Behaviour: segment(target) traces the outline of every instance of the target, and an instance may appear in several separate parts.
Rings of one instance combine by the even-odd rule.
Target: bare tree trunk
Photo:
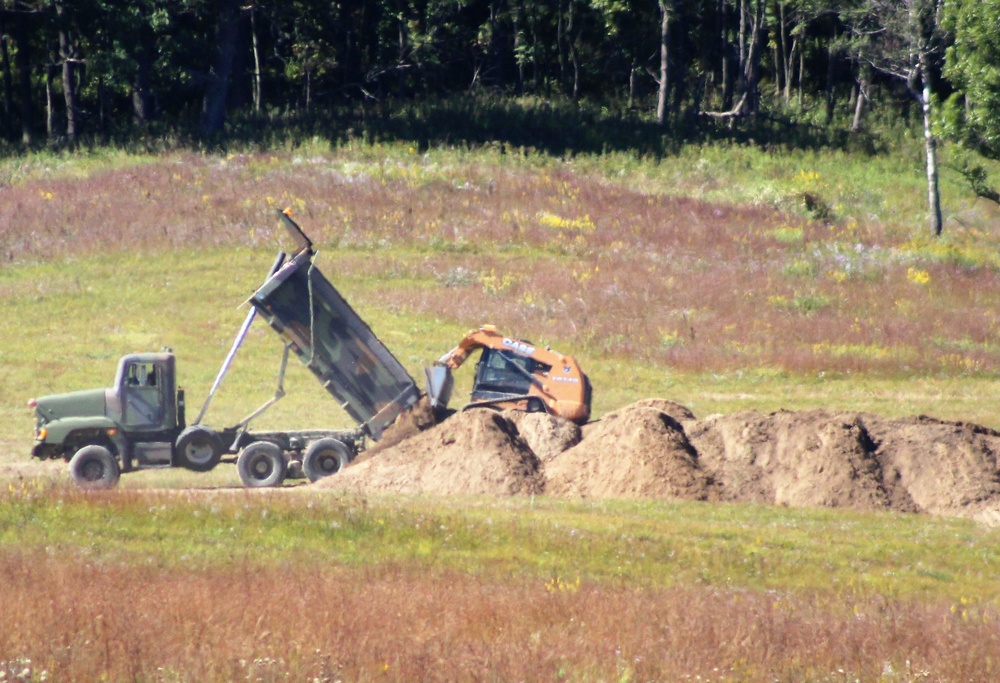
[[[632,110],[635,104],[635,96],[637,81],[637,75],[639,72],[639,68],[637,64],[633,62],[629,77],[628,98],[628,109]]]
[[[796,57],[799,44],[797,37],[792,42],[785,64],[786,69],[785,82],[784,98],[786,102],[791,102],[792,86],[794,80]]]
[[[579,99],[579,83],[580,67],[578,50],[577,45],[577,36],[573,35],[577,29],[576,25],[579,21],[576,15],[576,7],[575,0],[570,0],[568,7],[567,31],[569,56],[573,70],[572,97],[575,102]]]
[[[240,0],[220,0],[216,24],[215,58],[210,74],[204,97],[201,121],[201,134],[210,134],[222,129],[225,122],[227,101],[239,31],[240,11]]]
[[[103,139],[107,141],[111,120],[111,113],[109,103],[108,90],[103,76],[98,78],[98,89],[99,130]]]
[[[70,35],[64,2],[55,2],[55,8],[58,27],[58,38],[62,71],[63,90],[66,112],[66,136],[70,143],[75,142],[78,131],[78,120],[79,110],[75,78],[76,49]]]
[[[256,6],[251,6],[250,12],[252,39],[252,46],[254,62],[254,74],[253,97],[254,110],[255,114],[259,114],[261,107],[261,87],[262,75],[260,51],[257,27],[257,11]]]
[[[935,236],[941,236],[943,228],[943,221],[940,200],[936,151],[936,140],[933,134],[932,125],[932,95],[929,74],[929,59],[926,52],[921,52],[919,59],[920,66],[919,70],[922,83],[921,98],[923,117],[926,158],[926,169],[928,189],[929,212],[932,231]]]
[[[28,19],[24,13],[18,13],[14,21],[15,43],[18,47],[15,56],[15,66],[18,73],[21,107],[22,142],[27,146],[34,142],[33,124],[34,120],[34,110],[32,97],[31,76],[31,55],[29,46]]]
[[[781,93],[786,103],[790,103],[792,98],[792,90],[795,73],[796,62],[799,46],[799,38],[789,36],[789,24],[795,20],[796,15],[790,20],[787,13],[787,3],[782,0],[778,0],[779,16],[778,38],[781,54],[781,67],[779,71],[782,88]]]
[[[862,118],[865,100],[868,98],[869,80],[865,72],[865,68],[862,64],[859,68],[859,73],[857,81],[857,99],[855,103],[855,110],[851,128],[852,132],[857,132],[861,130],[862,126]]]
[[[152,40],[150,35],[150,42],[144,41],[139,47],[135,56],[136,62],[132,95],[133,107],[133,113],[136,120],[142,123],[148,122],[155,117],[154,106],[154,99],[152,91],[152,69],[153,65]]]
[[[746,93],[747,39],[747,22],[748,10],[746,6],[747,0],[740,0],[738,9],[739,13],[739,30],[738,39],[739,61],[739,68],[737,76],[737,92],[741,95]]]
[[[661,25],[660,30],[660,63],[656,118],[658,125],[663,126],[667,123],[667,102],[669,86],[668,51],[669,25],[672,8],[668,4],[668,0],[660,0]]]
[[[46,65],[45,89],[46,97],[46,131],[47,137],[50,141],[54,139],[57,134],[55,118],[54,91],[53,85],[55,76],[56,65],[54,62]]]
[[[13,134],[13,80],[8,45],[8,38],[5,32],[6,26],[6,18],[2,17],[3,22],[0,26],[0,57],[2,57],[2,64],[4,87],[4,117],[3,134],[5,139],[10,139]]]
[[[797,80],[798,87],[797,96],[799,109],[801,110],[803,103],[803,89],[804,71],[805,49],[803,46],[799,53],[799,61],[798,82]]]
[[[759,112],[759,92],[760,32],[763,27],[764,17],[764,0],[740,0],[740,33],[739,38],[740,64],[737,90],[739,98],[732,114],[755,114]]]
[[[726,5],[725,0],[718,0],[717,8],[718,22],[718,35],[720,40],[721,70],[721,80],[723,89],[721,107],[724,110],[731,108],[733,95],[732,81],[732,77],[730,65],[730,50],[727,38],[727,24],[725,19],[726,9]]]
[[[523,2],[519,1],[514,4],[513,15],[512,14],[514,43],[513,47],[516,60],[517,72],[517,90],[519,94],[523,94],[525,89],[525,61],[523,57],[524,47],[524,29],[522,25],[522,19],[524,12]]]
[[[779,96],[786,91],[787,65],[787,61],[788,55],[786,51],[786,27],[785,4],[781,0],[777,0],[778,20],[777,42],[774,49],[775,55],[775,95]]]
[[[825,93],[826,113],[826,122],[831,123],[833,119],[835,111],[835,95],[833,86],[835,71],[835,60],[838,54],[834,47],[836,42],[837,34],[836,28],[834,30],[833,35],[828,45],[827,54],[828,57],[826,75]]]
[[[560,85],[564,93],[566,89],[567,79],[567,68],[565,50],[565,24],[563,10],[563,0],[559,0],[558,7],[557,30],[557,48],[560,78]]]

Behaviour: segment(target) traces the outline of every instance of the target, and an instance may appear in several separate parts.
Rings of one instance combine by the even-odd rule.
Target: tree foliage
[[[237,117],[270,117],[345,107],[386,110],[401,99],[458,96],[471,92],[595,102],[626,118],[638,111],[672,129],[700,121],[788,118],[860,131],[866,109],[876,108],[905,117],[917,117],[905,96],[919,75],[937,97],[949,96],[951,135],[984,154],[1000,158],[1000,0],[954,0],[938,23],[939,4],[928,0],[561,0],[283,0],[0,0],[0,71],[4,79],[1,135],[9,142],[72,141],[80,136],[131,134],[153,126],[212,137]]]
[[[993,159],[1000,159],[1000,0],[959,0],[947,5],[946,25],[954,39],[947,52],[944,72],[956,91],[949,97],[947,124],[950,132],[970,147]]]

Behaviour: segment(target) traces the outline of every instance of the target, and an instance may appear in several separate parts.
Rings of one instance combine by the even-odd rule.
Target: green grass
[[[470,328],[486,322],[577,356],[595,386],[595,417],[653,395],[678,401],[700,417],[746,409],[850,409],[890,416],[925,414],[1000,428],[997,211],[945,182],[950,221],[944,241],[923,238],[921,171],[910,157],[764,151],[752,146],[692,146],[659,161],[623,152],[558,159],[532,150],[432,148],[421,154],[409,143],[331,146],[312,140],[293,150],[224,156],[171,154],[158,159],[110,153],[0,161],[16,212],[0,238],[0,293],[8,320],[0,355],[0,580],[48,589],[39,605],[20,593],[0,641],[0,670],[11,675],[29,654],[53,672],[85,680],[109,671],[137,680],[217,680],[313,673],[303,652],[337,651],[344,631],[357,637],[322,674],[360,680],[442,678],[461,660],[520,681],[532,667],[553,679],[748,680],[838,680],[838,667],[867,680],[913,680],[924,662],[937,672],[982,670],[999,604],[999,533],[968,521],[911,515],[664,501],[358,497],[291,487],[279,492],[245,492],[229,463],[208,474],[163,470],[126,474],[118,491],[85,494],[69,487],[62,462],[22,469],[31,446],[30,396],[109,385],[120,354],[172,347],[191,411],[198,411],[247,309],[239,306],[260,282],[281,242],[272,211],[287,204],[319,246],[321,268],[416,379]],[[236,423],[273,395],[281,348],[273,333],[257,323],[205,420],[218,428]],[[260,429],[350,427],[352,423],[300,364],[289,364],[287,396],[253,426]],[[166,616],[104,591],[85,593],[94,572],[110,585],[150,585]],[[411,605],[402,622],[431,646],[398,643],[380,627]],[[106,614],[114,637],[102,655],[72,634],[89,632]],[[339,624],[342,579],[361,594]],[[719,632],[722,623],[765,645],[752,649]],[[280,648],[261,640],[263,622],[280,622]],[[456,403],[470,390],[472,367],[459,371]],[[688,640],[672,640],[691,619],[701,606]],[[139,658],[153,639],[171,647]],[[50,632],[74,648],[47,647]],[[623,655],[620,615],[630,613]],[[214,640],[203,640],[210,620],[219,629]],[[324,633],[315,643],[299,622]],[[663,613],[645,614],[647,597]]]
[[[17,334],[6,336],[0,350],[0,382],[6,391],[0,399],[0,441],[7,444],[6,460],[21,460],[30,448],[31,413],[24,404],[32,396],[105,386],[111,383],[118,357],[126,353],[171,347],[179,357],[178,371],[192,409],[199,409],[247,309],[238,305],[251,293],[274,258],[268,249],[172,251],[153,259],[109,254],[0,269],[0,287],[11,320],[17,320]],[[866,411],[889,415],[926,414],[1000,427],[995,407],[1000,401],[1000,384],[988,376],[872,376],[838,373],[805,375],[767,367],[699,373],[596,349],[575,352],[595,385],[595,415],[602,415],[648,395],[669,398],[690,407],[699,417],[744,409],[817,408]],[[386,277],[356,271],[354,264],[373,257],[368,250],[342,249],[323,253],[319,262],[352,304],[416,378],[422,378],[422,369],[450,348],[467,329],[488,319],[460,323],[442,316],[430,318],[399,307],[385,308],[378,293],[386,287]],[[273,395],[281,350],[279,341],[258,321],[212,405],[207,422],[218,427],[233,425]],[[291,363],[286,381],[288,395],[255,425],[261,429],[352,426],[349,418],[298,363]],[[421,267],[425,254],[400,250],[391,256],[401,276],[389,281],[392,288],[436,287],[434,277]],[[456,401],[469,392],[472,368],[457,373]],[[542,339],[560,349],[572,348],[566,339]]]
[[[459,571],[485,578],[521,576],[528,580],[561,579],[660,588],[685,585],[862,596],[883,595],[898,599],[958,600],[999,606],[1000,537],[969,522],[904,515],[653,501],[570,502],[547,499],[488,499],[364,498],[317,492],[118,492],[84,495],[70,488],[34,482],[10,486],[0,497],[0,552],[43,552],[71,557],[83,553],[93,561],[181,568],[225,566],[235,561],[264,566],[337,564],[351,566],[399,565],[422,571]]]

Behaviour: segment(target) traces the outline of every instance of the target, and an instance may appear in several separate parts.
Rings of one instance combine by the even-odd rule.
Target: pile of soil
[[[379,441],[356,458],[354,462],[361,462],[370,458],[382,451],[390,448],[436,425],[434,411],[427,397],[423,397],[408,411],[403,413],[387,428],[383,432]]]
[[[714,488],[709,476],[699,468],[696,453],[686,437],[682,426],[673,417],[653,407],[635,405],[604,417],[587,435],[581,443],[546,462],[546,492],[550,494],[602,498],[676,498],[690,500],[707,500]]]
[[[513,423],[499,414],[483,410],[455,414],[437,427],[419,433],[393,446],[381,449],[376,456],[357,461],[341,473],[318,481],[315,486],[362,493],[382,492],[447,495],[529,495],[543,493],[544,480],[539,459],[521,436]]]
[[[543,463],[552,459],[564,451],[577,445],[582,440],[582,430],[577,424],[545,413],[530,413],[512,410],[503,412],[502,416],[512,422],[529,446]]]
[[[686,407],[665,399],[647,399],[626,407],[582,428],[550,415],[476,410],[458,413],[435,427],[426,414],[411,416],[399,428],[402,438],[383,442],[364,459],[338,475],[317,482],[318,486],[361,492],[510,495],[533,494],[596,498],[640,498],[746,502],[794,506],[833,507],[969,516],[991,523],[1000,523],[1000,433],[983,427],[922,417],[888,419],[866,413],[814,411],[744,412],[698,420]]]
[[[862,416],[871,437],[878,446],[877,453],[885,481],[904,491],[918,510],[934,514],[951,515],[960,514],[989,520],[1000,512],[1000,460],[1000,432],[976,425],[943,421],[923,416],[899,419],[884,419],[873,416]]]
[[[721,485],[723,500],[815,507],[850,507],[860,509],[893,508],[870,437],[862,424],[852,415],[835,415],[816,410],[799,412],[781,411],[767,415],[751,411],[689,423],[688,436],[699,456],[699,465]],[[899,499],[896,509],[916,510],[905,496]]]

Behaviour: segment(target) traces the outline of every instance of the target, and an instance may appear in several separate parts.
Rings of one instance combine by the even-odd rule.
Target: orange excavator
[[[503,336],[490,324],[468,332],[457,346],[439,359],[434,366],[426,369],[428,394],[432,406],[439,411],[447,410],[454,383],[452,371],[458,368],[477,350],[482,350],[477,364],[470,404],[465,409],[483,407],[547,413],[582,424],[589,420],[592,390],[590,382],[574,358],[546,347],[540,348],[527,341]]]

